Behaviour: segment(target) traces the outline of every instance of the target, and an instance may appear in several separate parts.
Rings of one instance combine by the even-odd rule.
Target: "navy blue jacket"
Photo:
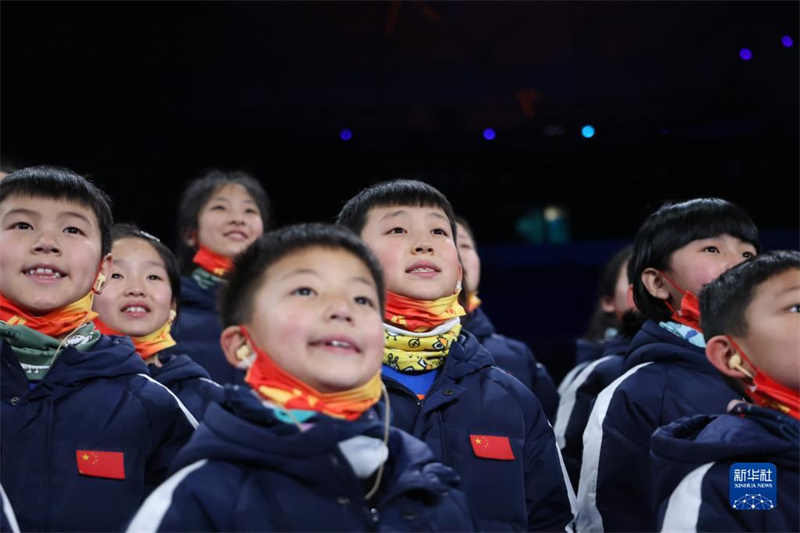
[[[800,421],[777,411],[740,403],[727,415],[699,415],[683,418],[657,430],[651,439],[655,504],[659,511],[659,524],[666,531],[710,531],[793,532],[800,531],[800,477],[798,473],[800,442]],[[777,468],[777,501],[774,509],[749,511],[733,509],[729,497],[730,469],[734,463],[773,463]]]
[[[464,324],[464,329],[476,337],[479,342],[490,352],[498,366],[521,381],[525,385],[537,396],[548,419],[552,423],[555,419],[559,398],[554,382],[545,366],[538,362],[534,354],[526,344],[520,341],[497,333],[493,324],[483,310],[477,307],[469,316],[468,320]]]
[[[220,337],[222,328],[216,307],[216,301],[219,285],[203,290],[191,276],[182,276],[181,281],[181,292],[180,311],[176,321],[172,328],[172,335],[178,344],[177,350],[182,353],[191,354],[193,360],[206,369],[212,380],[220,384],[232,383],[243,384],[245,372],[234,367],[227,361],[220,345]]]
[[[224,397],[224,390],[222,386],[211,380],[207,371],[186,354],[176,353],[176,346],[159,352],[158,357],[162,365],[160,367],[154,364],[148,365],[148,369],[152,377],[172,391],[197,420],[201,421],[209,403],[214,401],[221,402]]]
[[[597,360],[598,359],[609,353],[622,353],[624,348],[628,343],[628,339],[621,335],[617,334],[607,340],[591,341],[584,339],[578,339],[576,342],[576,365]]]
[[[196,422],[170,391],[149,376],[145,365],[128,338],[102,336],[91,350],[85,353],[69,346],[63,350],[43,380],[32,387],[10,346],[4,341],[0,342],[2,362],[1,375],[0,449],[1,453],[0,480],[14,509],[21,531],[118,531],[134,513],[149,492],[166,478],[170,463],[192,434]],[[85,452],[116,452],[122,454],[124,480],[82,475],[78,469]]]
[[[419,400],[415,394],[399,383],[385,376],[384,381],[390,394],[394,425],[425,442],[444,463],[453,467],[462,478],[462,488],[474,510],[483,531],[564,530],[573,520],[574,495],[566,477],[553,432],[535,395],[520,382],[495,366],[491,355],[472,335],[463,331],[457,342],[453,344],[436,380],[424,400]],[[514,460],[487,459],[476,456],[472,442],[478,436],[492,436],[508,439]]]
[[[575,491],[578,490],[583,451],[583,434],[596,398],[605,387],[609,385],[622,374],[624,355],[618,354],[608,354],[592,362],[587,362],[580,373],[575,378],[562,392],[556,423],[554,429],[559,447],[569,476]]]
[[[436,461],[427,446],[399,430],[392,429],[388,441],[389,454],[378,493],[368,503],[364,493],[372,485],[359,479],[338,446],[341,441],[360,435],[382,439],[385,427],[374,409],[352,423],[319,414],[309,421],[315,425],[301,434],[294,425],[277,420],[272,409],[264,406],[249,387],[227,386],[225,405],[212,404],[196,434],[174,462],[174,475],[149,497],[129,526],[129,531],[360,531],[476,531],[476,523],[463,494],[455,488],[459,479],[453,470]]]
[[[692,344],[651,321],[647,321],[631,341],[621,376],[597,396],[583,438],[584,449],[578,493],[578,530],[597,531],[653,531],[656,526],[656,513],[652,506],[649,466],[650,437],[655,429],[684,416],[700,413],[724,413],[730,400],[741,398],[739,394],[725,382],[720,374],[707,360],[703,349]]]

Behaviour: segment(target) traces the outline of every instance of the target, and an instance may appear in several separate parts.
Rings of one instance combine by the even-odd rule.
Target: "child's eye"
[[[310,296],[314,294],[314,290],[308,287],[301,287],[296,289],[291,293],[293,294],[301,296]]]
[[[365,305],[371,307],[375,307],[373,300],[367,297],[361,296],[359,296],[354,299],[357,304],[361,305]]]
[[[253,208],[249,208],[244,211],[248,214],[259,214],[259,211]]]
[[[24,230],[33,229],[33,227],[29,224],[25,222],[17,222],[12,225],[12,228],[15,229]]]
[[[703,251],[704,251],[712,253],[719,253],[719,249],[715,246],[708,246],[703,249]]]
[[[390,229],[388,233],[393,234],[400,234],[405,232],[406,231],[402,228],[400,227],[396,227],[391,229]]]
[[[66,227],[63,232],[66,232],[70,234],[82,235],[85,233],[80,229],[76,227],[72,226],[70,227]]]
[[[446,230],[439,228],[433,230],[433,233],[437,235],[441,235],[446,236],[448,235]]]
[[[800,313],[800,304],[793,304],[789,309],[790,312],[793,313]]]
[[[747,251],[742,254],[744,258],[748,259],[753,257],[756,255],[752,252]]]
[[[214,205],[210,207],[210,210],[225,210],[225,207],[222,205]]]
[[[118,273],[112,273],[110,277],[112,279],[123,279],[122,275]]]
[[[149,280],[154,280],[158,281],[163,279],[162,277],[154,274],[150,274],[152,275],[148,275],[147,278]]]

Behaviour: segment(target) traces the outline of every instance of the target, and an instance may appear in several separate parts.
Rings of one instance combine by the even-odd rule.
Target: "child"
[[[388,419],[379,420],[384,410],[373,407],[381,395],[380,369],[383,340],[381,317],[384,302],[382,273],[376,259],[353,233],[330,224],[304,224],[279,229],[261,237],[236,259],[236,266],[221,294],[220,311],[225,328],[220,341],[228,359],[235,361],[252,353],[256,358],[246,376],[247,386],[227,386],[225,403],[211,405],[202,426],[174,463],[175,474],[147,500],[129,527],[129,531],[475,531],[475,524],[464,496],[453,487],[458,478],[452,470],[437,462],[425,444],[399,430],[389,428]]]
[[[596,351],[582,360],[567,375],[559,386],[560,399],[554,429],[559,447],[573,487],[577,492],[582,461],[583,447],[583,434],[596,397],[606,387],[621,375],[627,346],[644,321],[641,314],[632,307],[632,294],[626,268],[633,248],[629,246],[620,250],[609,260],[600,276],[598,303],[589,330],[583,339],[578,339],[578,357],[580,361],[582,349],[585,355]]]
[[[232,265],[232,260],[260,235],[268,225],[269,205],[267,196],[260,183],[243,172],[223,172],[214,170],[191,183],[182,195],[179,211],[180,242],[176,253],[183,276],[181,282],[181,312],[173,328],[173,335],[183,353],[191,354],[192,358],[207,370],[212,379],[219,383],[242,383],[246,366],[242,363],[239,369],[229,366],[219,345],[221,327],[216,309],[217,292]]]
[[[463,487],[484,531],[563,530],[572,523],[572,491],[566,480],[552,430],[535,395],[518,380],[494,366],[494,360],[472,335],[461,330],[460,318],[465,312],[457,302],[462,274],[455,240],[456,226],[450,202],[436,189],[417,180],[395,180],[370,186],[348,201],[339,213],[337,222],[357,232],[374,252],[383,266],[388,294],[384,323],[386,334],[382,377],[390,393],[394,425],[424,440],[443,461],[457,470],[463,481]]]
[[[151,376],[171,390],[197,419],[201,420],[209,402],[222,400],[222,387],[210,379],[208,373],[188,356],[175,349],[175,342],[169,333],[176,314],[177,304],[180,297],[180,277],[176,261],[171,251],[156,238],[130,224],[116,224],[112,230],[112,250],[113,262],[111,275],[102,293],[95,298],[94,307],[99,316],[95,323],[101,332],[108,335],[129,335],[138,353],[147,364]]]
[[[711,364],[747,396],[752,403],[733,403],[728,414],[712,415],[702,414],[683,418],[657,430],[651,439],[656,504],[659,508],[659,524],[664,531],[800,531],[800,483],[798,453],[800,449],[800,283],[800,253],[795,250],[766,253],[733,268],[705,287],[700,294],[701,323],[707,338],[706,355]],[[752,482],[752,468],[757,471],[757,482],[737,492],[730,482],[736,480],[736,469],[746,469],[748,482]],[[772,473],[764,463],[771,463],[776,469]],[[740,463],[762,463],[758,465],[744,465]]]
[[[2,467],[0,477],[22,531],[116,531],[127,521],[153,487],[163,481],[173,457],[190,436],[196,422],[170,391],[147,376],[147,369],[127,338],[102,336],[93,325],[92,299],[101,290],[111,265],[111,210],[107,196],[89,181],[69,170],[50,167],[29,167],[10,174],[0,185],[0,341],[2,397],[0,408]]]
[[[479,343],[491,353],[498,366],[518,379],[535,393],[542,406],[549,421],[554,422],[559,399],[555,385],[546,368],[538,362],[529,347],[522,342],[496,333],[495,327],[481,307],[481,301],[477,296],[480,279],[481,265],[471,229],[464,218],[456,216],[459,252],[464,268],[465,285],[468,290],[467,302],[468,312],[463,325],[464,329],[475,336]]]
[[[620,376],[597,396],[583,438],[583,451],[578,498],[578,528],[595,531],[653,531],[657,523],[651,501],[648,469],[650,436],[656,428],[688,414],[703,413],[723,413],[729,401],[739,397],[706,360],[703,350],[705,344],[699,322],[695,296],[703,286],[731,267],[755,255],[759,249],[758,231],[748,215],[740,208],[722,199],[704,198],[662,206],[647,218],[635,237],[628,273],[633,285],[635,305],[647,319],[630,343]]]

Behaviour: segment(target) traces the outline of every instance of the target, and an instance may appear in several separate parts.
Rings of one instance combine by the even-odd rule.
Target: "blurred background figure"
[[[467,315],[463,320],[464,328],[475,336],[478,340],[493,356],[498,366],[521,381],[538,397],[549,421],[554,422],[559,400],[554,382],[544,365],[538,362],[532,351],[525,343],[498,333],[494,325],[481,307],[482,302],[478,296],[480,281],[481,265],[472,230],[465,218],[457,215],[457,242],[464,271],[464,289],[461,294],[465,295]]]

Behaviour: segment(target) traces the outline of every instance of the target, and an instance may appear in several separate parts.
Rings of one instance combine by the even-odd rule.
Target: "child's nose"
[[[433,253],[433,247],[431,243],[427,241],[421,241],[416,243],[414,247],[414,253]]]
[[[60,253],[60,248],[55,238],[49,232],[42,232],[34,245],[33,250],[37,253],[53,253],[57,254]]]
[[[351,308],[346,299],[342,298],[334,298],[329,304],[328,310],[327,312],[329,320],[336,320],[348,322],[352,322],[353,321]]]
[[[145,294],[145,292],[141,285],[137,283],[133,283],[126,288],[126,294],[128,295],[141,296]]]

